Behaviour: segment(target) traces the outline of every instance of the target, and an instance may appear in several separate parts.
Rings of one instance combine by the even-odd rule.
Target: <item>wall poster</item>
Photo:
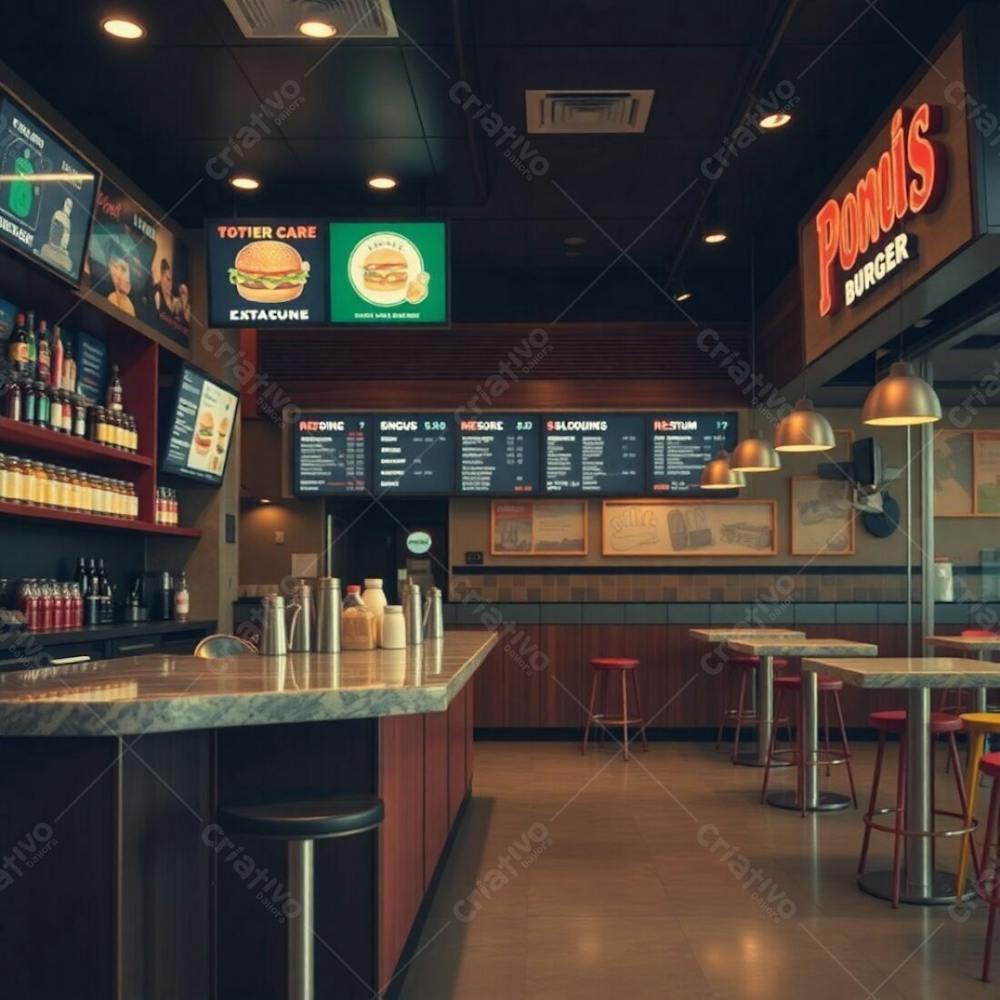
[[[493,556],[587,555],[587,500],[543,500],[515,501],[493,500],[491,504],[490,551]]]
[[[789,514],[790,550],[792,555],[853,555],[855,551],[855,524],[854,509],[851,499],[851,484],[843,481],[824,480],[816,476],[795,476],[789,480],[790,496]]]

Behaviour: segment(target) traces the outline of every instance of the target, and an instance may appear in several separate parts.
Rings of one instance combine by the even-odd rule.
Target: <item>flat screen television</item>
[[[181,365],[172,411],[168,416],[169,432],[163,444],[161,470],[166,473],[213,485],[221,483],[225,470],[238,413],[239,393],[191,364]]]

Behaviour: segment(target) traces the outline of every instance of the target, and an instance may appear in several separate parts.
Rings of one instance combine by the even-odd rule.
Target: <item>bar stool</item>
[[[314,952],[313,931],[314,909],[314,840],[356,835],[377,828],[384,819],[384,804],[377,795],[353,794],[292,801],[228,805],[218,810],[218,822],[228,835],[236,834],[267,839],[280,839],[288,841],[288,899],[300,903],[298,914],[287,916],[288,966],[288,1000],[314,1000]]]
[[[975,811],[980,775],[980,763],[984,758],[985,741],[988,735],[1000,733],[1000,715],[991,713],[967,713],[960,716],[962,724],[969,737],[968,755],[965,785],[967,800],[965,818],[965,827],[974,826],[973,817]],[[956,885],[957,898],[961,899],[964,892],[970,854],[975,865],[976,859],[971,830],[963,836],[960,853]]]
[[[955,714],[961,714],[966,710],[975,707],[965,702],[966,688],[943,688],[939,700],[938,710]],[[975,638],[992,639],[996,637],[996,632],[986,629],[965,629],[959,634],[964,638]]]
[[[798,768],[797,782],[801,815],[805,816],[805,767],[826,765],[829,776],[831,765],[846,764],[853,805],[857,808],[857,795],[850,761],[851,757],[840,696],[843,685],[842,681],[821,676],[817,678],[817,686],[823,704],[824,726],[824,748],[818,751],[817,761],[805,761],[802,746],[803,741],[801,707],[801,693],[802,679],[800,674],[775,678],[774,687],[776,695],[774,717],[772,725],[761,793],[761,803],[765,802],[772,763],[786,755]],[[787,750],[777,750],[776,745],[777,734],[780,723],[789,724],[789,717],[781,717],[786,696],[796,704],[796,744]],[[835,708],[840,732],[842,756],[836,756],[831,746],[829,705],[831,697]]]
[[[994,845],[993,857],[991,861],[991,843],[997,835],[1000,824],[1000,753],[992,753],[980,757],[977,762],[978,772],[993,779],[982,852],[978,867],[978,877],[975,888],[976,894],[988,904],[988,918],[981,979],[986,982],[990,981],[991,962],[997,911],[1000,907],[1000,874],[997,869],[1000,852],[1000,843]],[[963,855],[966,849],[963,842]],[[965,842],[970,838],[966,834]]]
[[[906,801],[906,764],[907,712],[903,710],[886,710],[872,713],[869,718],[870,725],[878,730],[878,743],[869,806],[863,818],[865,829],[857,872],[860,877],[864,873],[872,829],[890,833],[894,839],[892,875],[893,885],[892,908],[898,908],[901,894],[902,844],[905,837],[913,835],[904,828]],[[968,810],[965,787],[961,775],[955,734],[963,729],[963,719],[947,713],[931,712],[930,731],[932,736],[945,734],[948,740],[950,760],[955,773],[956,786],[962,813],[934,808],[934,815],[956,817],[964,820]],[[891,733],[898,734],[900,743],[897,770],[896,802],[894,806],[876,809],[877,798],[887,736]],[[932,836],[953,836],[963,834],[967,831],[963,828],[958,830],[936,831]],[[893,826],[876,822],[874,816],[894,814]]]
[[[756,690],[756,672],[760,664],[759,657],[748,655],[729,655],[725,662],[726,671],[720,686],[719,709],[719,724],[716,742],[716,750],[720,747],[727,721],[734,719],[734,736],[731,759],[735,765],[737,760],[742,730],[744,725],[756,722],[756,708],[745,709],[747,688],[749,684],[751,692]],[[730,701],[736,673],[740,674],[736,708],[732,707]],[[786,670],[789,663],[788,659],[776,657],[773,661],[774,671]]]
[[[629,761],[629,746],[628,725],[638,725],[644,751],[648,751],[641,703],[636,674],[639,663],[638,659],[602,657],[591,659],[593,678],[581,753],[586,752],[591,725],[598,720],[603,728],[621,724],[623,734],[622,739],[625,761]],[[620,673],[620,682],[622,711],[620,718],[609,718],[607,714],[609,703],[608,691],[610,675],[614,672]],[[630,717],[627,685],[630,679],[633,692],[636,714]],[[601,713],[595,714],[595,706],[599,679],[601,683]]]

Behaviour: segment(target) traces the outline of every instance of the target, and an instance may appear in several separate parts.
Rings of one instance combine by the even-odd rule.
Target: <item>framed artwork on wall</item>
[[[490,553],[495,556],[583,556],[587,554],[587,500],[526,500],[522,501],[492,500],[491,505],[490,530]]]
[[[794,555],[815,555],[846,556],[855,554],[855,511],[851,501],[851,488],[849,483],[822,479],[816,476],[795,476],[789,480],[790,499],[789,511],[790,552]]]

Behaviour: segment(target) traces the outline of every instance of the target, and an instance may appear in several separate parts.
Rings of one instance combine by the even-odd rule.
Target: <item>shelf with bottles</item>
[[[180,526],[165,525],[140,519],[132,520],[27,505],[0,501],[0,518],[6,517],[67,523],[126,531],[131,531],[149,535],[169,535],[188,538],[201,538],[202,532],[198,529]]]

